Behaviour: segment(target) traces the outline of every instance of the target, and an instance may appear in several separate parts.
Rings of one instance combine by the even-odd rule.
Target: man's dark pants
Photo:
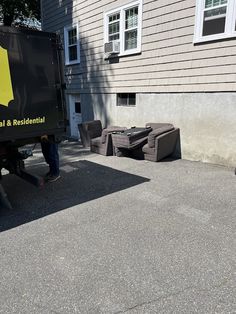
[[[59,159],[58,148],[58,144],[49,142],[41,142],[42,152],[45,159],[45,160],[49,166],[50,174],[55,176],[59,175]]]

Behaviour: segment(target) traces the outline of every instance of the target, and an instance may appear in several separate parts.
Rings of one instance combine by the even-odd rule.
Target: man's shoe
[[[46,181],[50,183],[57,181],[59,178],[60,180],[60,175],[54,175],[50,174],[47,178]]]

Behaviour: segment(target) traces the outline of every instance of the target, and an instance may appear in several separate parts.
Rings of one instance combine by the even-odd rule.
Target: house
[[[130,126],[142,126],[147,122],[170,122],[181,129],[181,156],[186,159],[204,161],[232,166],[236,164],[236,17],[236,0],[230,0],[63,0],[42,0],[42,26],[44,31],[60,32],[64,43],[65,61],[65,74],[67,86],[67,98],[71,124],[71,134],[76,136],[78,119],[86,120],[101,119],[104,125],[110,124]]]

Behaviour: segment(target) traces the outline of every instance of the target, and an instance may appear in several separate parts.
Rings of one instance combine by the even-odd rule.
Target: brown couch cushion
[[[161,127],[155,129],[149,133],[148,140],[148,144],[150,148],[154,148],[155,146],[155,141],[156,137],[157,137],[162,134],[170,131],[174,129],[174,126],[171,124],[166,124]]]
[[[101,137],[97,137],[92,139],[91,140],[91,146],[101,146],[102,142],[101,141]]]

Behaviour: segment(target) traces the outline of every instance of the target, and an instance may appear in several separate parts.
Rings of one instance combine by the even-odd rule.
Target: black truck
[[[42,178],[32,175],[25,170],[24,163],[24,159],[31,155],[30,150],[21,150],[24,145],[40,142],[42,136],[47,135],[50,141],[60,141],[61,136],[65,133],[66,127],[66,114],[64,98],[64,88],[61,56],[62,48],[59,37],[56,34],[38,31],[5,27],[1,26],[0,29],[0,180],[2,177],[2,168],[7,169],[11,174],[15,174],[24,179],[34,184],[39,186],[43,184]],[[8,200],[0,183],[0,196],[7,206]]]

